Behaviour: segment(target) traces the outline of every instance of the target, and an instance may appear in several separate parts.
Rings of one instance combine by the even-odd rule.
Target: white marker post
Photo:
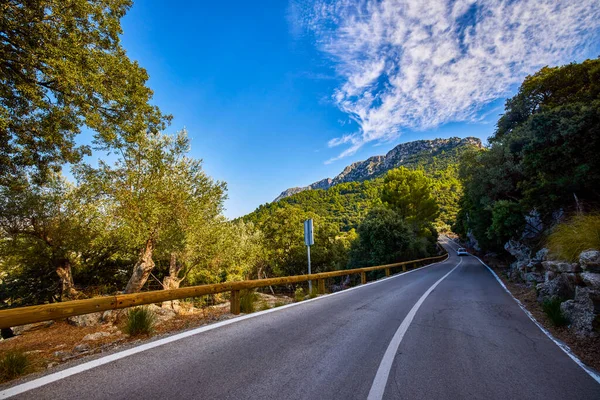
[[[311,272],[310,246],[314,244],[313,225],[313,219],[309,219],[304,221],[304,235],[305,243],[307,247],[308,261],[308,273],[310,276]],[[312,291],[312,282],[313,281],[309,280],[309,293],[313,292]]]

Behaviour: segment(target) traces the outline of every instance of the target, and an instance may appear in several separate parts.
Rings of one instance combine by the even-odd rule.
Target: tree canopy
[[[94,131],[98,142],[108,144],[140,132],[158,132],[170,118],[162,114],[158,108],[150,103],[152,92],[146,85],[148,76],[145,70],[128,58],[120,43],[119,36],[122,32],[120,21],[132,4],[130,0],[74,0],[67,2],[56,0],[36,0],[32,1],[6,0],[0,6],[0,183],[10,182],[13,176],[30,173],[37,179],[44,179],[51,170],[58,171],[65,162],[75,163],[91,150],[86,146],[76,146],[74,138],[84,127]]]

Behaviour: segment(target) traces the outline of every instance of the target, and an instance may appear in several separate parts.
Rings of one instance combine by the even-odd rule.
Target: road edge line
[[[6,399],[66,378],[73,375],[104,365],[123,358],[192,336],[258,316],[309,303],[315,301],[346,293],[350,291],[363,288],[368,286],[404,276],[411,273],[425,269],[449,260],[450,254],[448,253],[446,259],[411,270],[380,279],[343,290],[300,302],[292,303],[286,305],[236,317],[223,321],[212,324],[206,325],[143,344],[112,354],[108,355],[92,360],[46,375],[12,386],[0,391],[0,399]]]
[[[594,370],[581,361],[572,351],[568,345],[556,338],[542,325],[538,322],[530,311],[525,308],[521,301],[514,296],[494,271],[478,257],[474,255],[470,255],[475,258],[483,265],[487,268],[501,286],[512,298],[519,306],[534,324],[552,341],[566,354],[580,367],[600,385],[600,375]]]
[[[461,258],[457,265],[431,286],[419,299],[413,306],[405,317],[392,338],[384,354],[372,383],[371,388],[368,395],[367,400],[382,400],[392,367],[399,347],[409,327],[421,306],[434,289],[447,277],[456,269],[459,267],[463,259]]]

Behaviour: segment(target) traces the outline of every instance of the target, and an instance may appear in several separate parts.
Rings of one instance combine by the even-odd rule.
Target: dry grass
[[[600,215],[596,214],[590,214],[588,215],[578,215],[573,217],[566,222],[557,225],[547,240],[547,246],[553,256],[559,259],[573,262],[577,261],[580,253],[588,249],[596,249],[600,250]]]

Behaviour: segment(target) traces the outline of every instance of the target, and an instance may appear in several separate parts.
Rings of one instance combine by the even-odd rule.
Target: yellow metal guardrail
[[[402,267],[405,272],[408,266],[417,266],[442,260],[449,255],[445,255],[379,266],[319,273],[308,275],[301,275],[275,278],[219,283],[164,290],[109,296],[24,307],[4,310],[0,310],[0,328],[5,328],[97,312],[163,302],[231,291],[230,301],[232,314],[240,314],[240,290],[257,288],[310,281],[316,281],[319,294],[325,293],[325,279],[347,275],[360,274],[362,284],[366,283],[366,273],[372,271],[385,270],[386,276],[390,275],[392,268]]]

